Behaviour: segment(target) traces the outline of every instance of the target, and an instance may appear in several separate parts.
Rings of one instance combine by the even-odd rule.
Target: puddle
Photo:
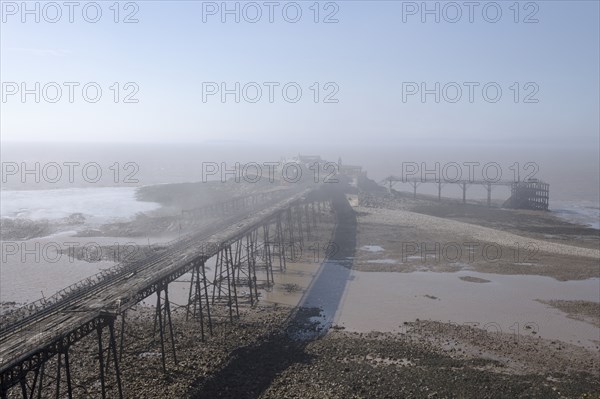
[[[274,273],[275,285],[272,290],[263,293],[264,295],[260,300],[264,302],[284,304],[292,306],[297,306],[310,284],[313,278],[317,273],[320,264],[312,263],[313,264],[302,263],[288,263],[287,270],[283,273]]]
[[[350,331],[364,332],[375,331],[402,331],[404,322],[411,322],[418,318],[475,325],[490,330],[559,340],[587,347],[595,347],[600,334],[600,330],[591,324],[567,318],[565,313],[536,301],[553,299],[599,301],[598,287],[600,283],[598,278],[579,281],[558,281],[549,277],[524,275],[501,275],[462,271],[451,273],[416,272],[410,273],[378,272],[362,272],[353,270],[346,280],[347,286],[340,309],[336,314],[334,322]],[[464,277],[487,280],[486,284],[475,284]]]
[[[401,263],[397,260],[391,259],[379,259],[375,260],[368,260],[367,263],[382,264],[396,264]]]
[[[361,247],[360,246],[360,250],[371,252],[380,252],[384,251],[384,248],[380,246],[376,245],[366,245]]]

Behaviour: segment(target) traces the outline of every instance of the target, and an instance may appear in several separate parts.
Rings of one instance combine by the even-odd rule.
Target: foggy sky
[[[569,146],[598,146],[599,125],[599,2],[540,1],[535,16],[539,23],[521,22],[531,10],[521,10],[517,24],[507,2],[501,2],[503,15],[498,23],[486,22],[478,8],[471,24],[465,14],[458,23],[434,22],[432,15],[422,24],[420,14],[403,16],[403,2],[338,2],[337,23],[314,23],[311,2],[300,2],[304,14],[298,23],[286,22],[276,9],[273,24],[265,14],[258,23],[220,21],[220,14],[207,16],[205,24],[202,20],[203,2],[138,2],[137,24],[114,23],[110,3],[103,3],[103,18],[97,23],[85,22],[77,12],[73,24],[65,16],[57,23],[20,22],[20,15],[3,15],[0,44],[1,82],[33,83],[97,82],[103,90],[101,101],[87,104],[76,91],[74,103],[66,101],[66,88],[59,103],[21,101],[18,94],[1,103],[1,140],[42,141],[143,141],[198,142],[228,140],[250,142],[302,143],[387,144],[434,139],[455,143],[541,142]],[[230,87],[251,82],[297,83],[304,91],[298,103],[285,102],[277,88],[273,104],[266,99],[266,88],[259,103],[229,100],[223,104],[217,94],[202,102],[203,82],[225,82]],[[418,94],[403,102],[403,82],[426,83],[430,89],[436,84],[477,82],[474,102],[468,102],[465,86],[460,102],[434,101],[430,94],[422,104]],[[137,103],[113,103],[111,85],[119,81],[121,97],[128,92],[121,86],[130,81],[138,87]],[[483,100],[480,87],[493,81],[503,89],[502,97],[496,104]],[[538,103],[524,103],[525,83],[536,84]],[[337,103],[323,103],[326,82],[340,89],[335,96]],[[320,102],[314,103],[312,84],[319,82]],[[520,82],[519,102],[514,102],[513,82]],[[321,10],[320,21],[332,10]]]

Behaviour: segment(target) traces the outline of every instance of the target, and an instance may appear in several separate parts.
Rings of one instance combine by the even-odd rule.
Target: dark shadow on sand
[[[240,348],[233,351],[227,364],[220,370],[208,378],[198,378],[189,394],[190,398],[258,398],[272,383],[278,375],[293,364],[310,362],[312,358],[305,351],[305,347],[309,342],[322,336],[331,326],[336,312],[341,302],[350,273],[356,249],[356,232],[357,222],[355,213],[341,190],[332,192],[337,223],[333,239],[336,250],[331,253],[321,266],[317,275],[301,301],[300,307],[292,316],[285,326],[279,332],[258,338],[255,344]]]

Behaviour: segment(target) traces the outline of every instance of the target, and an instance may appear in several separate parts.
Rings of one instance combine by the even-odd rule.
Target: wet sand
[[[273,303],[291,306],[297,306],[301,300],[320,268],[320,263],[314,262],[308,262],[306,263],[288,263],[286,273],[278,273],[274,275],[275,279],[275,286],[271,289],[264,292],[260,302],[269,303]]]
[[[357,214],[357,250],[355,256],[336,267],[352,267],[342,305],[336,314],[335,321],[349,330],[358,332],[402,330],[405,322],[412,322],[416,319],[455,323],[521,335],[533,335],[586,347],[598,351],[600,343],[600,331],[588,313],[600,302],[600,250],[578,245],[581,231],[571,227],[572,235],[560,242],[538,239],[539,225],[556,223],[542,212],[539,223],[532,226],[533,233],[529,234],[522,224],[515,225],[521,218],[506,210],[493,212],[485,217],[485,226],[408,211],[426,207],[429,213],[436,214],[435,205],[428,201],[410,200],[381,194],[370,194],[354,207]],[[448,215],[454,205],[454,213],[471,222],[486,208],[471,206],[475,211],[461,208],[462,204],[450,205],[442,202],[439,213]],[[492,258],[483,251],[486,246],[500,248],[501,254]],[[581,307],[568,305],[587,302],[587,317],[576,317]],[[513,225],[512,233],[492,227]],[[560,221],[563,233],[570,230]]]
[[[488,227],[420,214],[404,210],[366,208],[354,203],[357,220],[354,233],[350,229],[338,237],[340,246],[350,247],[343,255],[324,263],[312,287],[305,296],[303,303],[319,308],[320,316],[310,319],[332,329],[319,340],[311,340],[306,347],[316,358],[309,364],[295,365],[273,383],[274,392],[283,392],[291,397],[300,397],[303,389],[312,397],[363,397],[368,392],[370,397],[385,397],[392,392],[401,392],[410,397],[452,396],[475,397],[573,397],[598,391],[597,379],[600,355],[600,329],[586,317],[573,317],[574,305],[565,310],[565,304],[582,303],[598,305],[599,297],[598,251],[585,245],[569,245],[578,241],[576,235],[560,242],[540,240],[524,233],[507,232]],[[482,258],[464,262],[450,262],[443,257],[402,256],[402,244],[407,240],[432,243],[456,242],[461,239],[499,245],[508,249],[516,247],[513,240],[536,244],[540,249],[535,260],[514,259],[508,256],[494,263]],[[437,379],[445,380],[449,376],[444,369],[445,355],[464,364],[454,366],[463,378],[470,373],[470,367],[489,375],[470,378],[459,387],[447,380],[444,388],[439,387]],[[391,348],[410,348],[409,356],[390,357],[388,348],[378,347],[383,338]],[[399,381],[393,378],[418,364],[422,379],[410,376],[408,381]],[[352,373],[356,369],[376,378],[374,386],[368,377],[361,379]],[[420,356],[415,355],[424,342],[428,350]],[[563,311],[540,301],[563,304]],[[363,354],[362,347],[379,349]],[[355,347],[339,350],[349,344]]]
[[[382,226],[400,226],[407,230],[414,230],[421,233],[427,232],[431,235],[446,237],[448,242],[456,242],[462,239],[496,244],[508,248],[515,248],[518,242],[522,245],[529,243],[538,247],[540,252],[555,255],[562,255],[595,259],[600,258],[600,249],[584,248],[572,245],[556,243],[516,234],[496,229],[418,213],[408,211],[371,208],[357,206],[355,210],[359,213],[359,220],[366,224],[376,224]]]
[[[600,277],[599,263],[600,249],[576,245],[581,242],[578,232],[559,242],[539,239],[537,233],[529,234],[523,231],[523,226],[520,234],[460,221],[412,212],[402,208],[404,201],[400,198],[397,203],[389,199],[375,203],[371,196],[368,207],[363,205],[355,207],[359,224],[357,241],[360,248],[376,245],[384,249],[376,252],[359,250],[353,262],[353,269],[365,271],[390,271],[401,272],[426,271],[450,272],[462,270],[474,270],[482,273],[536,275],[550,276],[559,280],[586,279]],[[495,214],[503,224],[512,223],[514,216],[507,210]],[[590,235],[586,241],[589,245],[595,236]],[[456,212],[462,211],[458,203]],[[427,205],[430,211],[434,205]],[[445,210],[448,205],[441,205]],[[487,224],[491,223],[489,215]],[[542,221],[546,216],[542,213]]]
[[[584,321],[593,325],[600,329],[600,303],[592,301],[578,300],[558,300],[554,299],[552,300],[538,300],[538,301],[563,312],[570,318],[576,320]]]

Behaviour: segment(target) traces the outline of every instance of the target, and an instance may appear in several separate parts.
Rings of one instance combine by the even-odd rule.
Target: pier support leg
[[[27,388],[27,376],[24,374],[20,381],[21,385],[21,392],[24,399],[33,399],[33,395],[35,394],[35,389],[37,385],[39,375],[41,370],[45,363],[42,363],[41,367],[33,372],[33,380],[31,383],[31,387]],[[5,398],[8,393],[2,388],[0,398]]]
[[[246,250],[248,270],[248,278],[252,280],[252,284],[254,292],[254,298],[258,301],[257,281],[256,277],[257,263],[257,257],[262,256],[258,242],[259,231],[256,229],[246,235]],[[269,277],[267,274],[267,284],[269,284]]]
[[[248,283],[249,294],[251,306],[254,306],[255,300],[258,301],[258,294],[256,288],[256,277],[255,268],[256,264],[255,255],[255,250],[252,239],[251,234],[247,234],[245,238],[246,240],[245,251],[246,249],[246,258],[248,279],[247,283]]]
[[[108,321],[109,335],[109,341],[110,341],[109,345],[112,352],[113,362],[114,364],[116,381],[118,393],[118,398],[123,399],[122,385],[121,380],[119,365],[119,360],[117,356],[116,342],[114,328],[114,318],[110,318]],[[68,373],[68,377],[69,393],[70,391],[70,378]]]
[[[295,247],[294,226],[292,214],[292,209],[288,207],[287,211],[286,220],[286,228],[288,235],[288,240],[290,244],[290,259],[295,259]]]
[[[302,249],[304,248],[304,234],[303,229],[302,214],[302,210],[300,205],[294,207],[296,217],[296,221],[298,228],[299,248]]]
[[[121,361],[124,350],[125,329],[126,324],[125,323],[126,315],[126,311],[121,312],[121,324],[120,333],[119,354],[119,361]]]
[[[43,362],[40,368],[40,372],[38,390],[38,396],[37,394],[38,399],[41,399],[42,395],[43,379],[44,379],[45,369],[45,364],[47,363]]]
[[[263,235],[265,254],[265,263],[267,278],[268,280],[270,274],[270,280],[273,285],[274,283],[274,278],[272,264],[272,258],[270,238],[269,231],[269,225],[265,224],[263,227]]]
[[[164,375],[168,372],[166,370],[166,358],[164,343],[163,321],[162,318],[161,303],[160,288],[155,295],[157,295],[156,314],[158,322],[159,328],[160,337],[161,351],[161,361]]]
[[[201,336],[202,341],[206,340],[205,339],[204,322],[204,313],[202,303],[202,293],[201,280],[200,269],[197,265],[193,270],[192,278],[192,282],[194,285],[195,291],[194,300],[194,315],[196,315],[196,311],[199,311],[200,318]],[[196,276],[196,280],[194,283],[194,274]],[[208,308],[208,302],[204,305]],[[203,261],[201,266],[204,266]],[[187,319],[187,313],[186,316]]]
[[[415,181],[411,181],[410,184],[413,188],[413,199],[417,199],[417,187],[419,186],[419,182]]]
[[[104,356],[104,352],[102,338],[102,326],[98,324],[97,328],[98,344],[98,356],[99,362],[100,378],[102,398],[106,399],[106,392],[105,375]]]
[[[221,251],[220,249],[216,255],[215,266],[215,270],[213,282],[212,297],[212,303],[214,306],[216,295],[218,295],[219,300],[221,296],[221,280],[220,282],[222,272]]]
[[[165,285],[164,290],[165,295],[164,304],[165,314],[168,321],[168,324],[171,342],[174,363],[177,364],[176,350],[175,345],[175,341],[173,329],[169,297],[168,292],[168,285]]]
[[[211,316],[210,309],[208,291],[208,282],[206,278],[205,266],[205,262],[203,260],[201,266],[201,267],[203,286],[204,293],[207,313],[207,315],[209,330],[211,337],[213,333]],[[200,292],[197,294],[202,295]]]
[[[279,260],[280,271],[284,271],[286,268],[286,262],[285,241],[285,237],[282,223],[281,219],[283,214],[279,213],[277,216],[276,229],[276,233],[277,237],[276,239],[278,248]],[[320,216],[320,210],[319,212],[319,218]]]
[[[64,357],[65,371],[67,386],[67,395],[68,399],[72,399],[73,398],[72,389],[72,385],[70,368],[69,349],[68,347],[64,347]]]
[[[205,339],[205,309],[207,313],[206,317],[212,334],[212,325],[210,319],[210,314],[207,289],[207,285],[205,275],[205,264],[203,260],[201,261],[195,261],[190,282],[188,301],[186,308],[186,322],[189,318],[190,314],[194,317],[200,319],[201,337],[203,342]]]
[[[22,393],[23,399],[28,399],[27,388],[26,376],[22,376],[20,380],[20,384]],[[4,398],[4,395],[3,396]]]
[[[205,324],[208,324],[209,332],[211,336],[213,334],[208,289],[208,282],[206,276],[205,259],[194,261],[194,264],[190,284],[186,314],[186,322],[188,319],[190,314],[194,317],[200,317],[201,334],[202,340],[203,342],[205,339]]]
[[[194,266],[194,262],[192,262],[192,266],[193,266],[191,274],[189,290],[188,291],[188,301],[186,307],[186,315],[185,320],[188,321],[189,319],[190,311],[191,313],[190,308],[193,306],[195,312],[196,308],[196,303],[193,298],[193,296],[195,288],[195,279],[196,267]]]
[[[311,238],[311,224],[309,214],[309,208],[308,210],[309,205],[307,202],[304,206],[304,210],[305,222],[307,239],[308,240],[312,239]]]
[[[174,335],[173,331],[170,304],[168,293],[168,284],[164,284],[164,286],[158,288],[156,293],[157,297],[156,312],[156,320],[158,321],[160,337],[161,351],[161,360],[163,368],[163,371],[166,375],[166,361],[165,338],[165,330],[168,326],[171,343],[171,347],[173,354],[174,363],[177,363],[175,343]],[[164,292],[164,299],[160,297],[162,292]]]
[[[228,294],[228,305],[229,309],[230,321],[233,322],[234,317],[233,313],[233,309],[235,305],[235,312],[237,317],[239,317],[238,301],[237,297],[237,293],[234,270],[233,258],[231,248],[231,246],[229,246],[224,249],[225,253],[226,278],[227,282]]]
[[[60,351],[57,355],[57,365],[56,386],[56,399],[60,399],[60,386],[61,378],[62,358],[62,354]]]

